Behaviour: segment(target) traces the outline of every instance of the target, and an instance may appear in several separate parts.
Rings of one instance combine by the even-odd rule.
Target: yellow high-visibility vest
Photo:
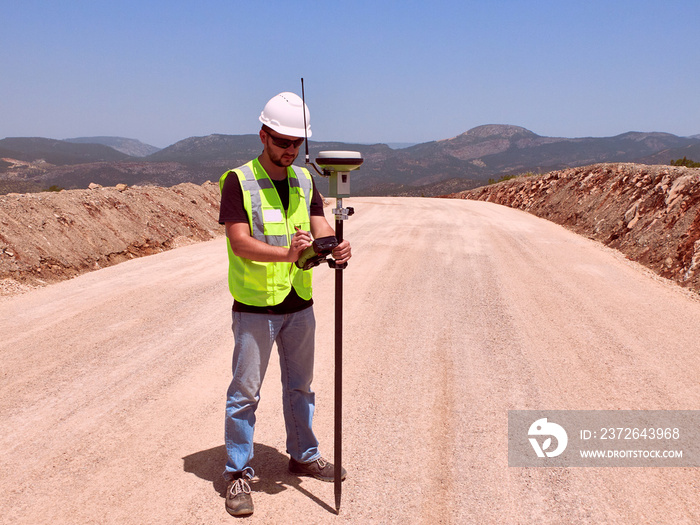
[[[246,164],[223,174],[219,181],[220,191],[223,190],[225,180],[232,172],[236,175],[241,186],[244,202],[252,237],[274,246],[289,247],[296,227],[310,232],[310,205],[312,197],[312,181],[310,173],[304,168],[293,166],[287,167],[289,190],[289,207],[285,211],[274,184],[258,160],[254,159]],[[229,240],[227,239],[229,265],[228,280],[230,292],[236,301],[251,306],[270,306],[280,304],[287,296],[293,287],[301,299],[310,300],[312,295],[312,270],[301,270],[294,263],[280,262],[259,262],[236,256],[233,252]]]

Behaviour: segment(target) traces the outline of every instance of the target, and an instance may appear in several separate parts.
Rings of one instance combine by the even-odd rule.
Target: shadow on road
[[[335,509],[301,486],[303,479],[290,473],[287,467],[289,459],[287,455],[280,453],[277,449],[255,442],[254,449],[254,457],[251,464],[256,473],[256,477],[251,483],[252,490],[272,495],[280,493],[290,487],[294,488],[326,510],[335,514]],[[226,452],[225,445],[216,447],[191,454],[183,458],[185,472],[191,473],[202,479],[212,482],[214,489],[224,499],[227,485],[222,475],[226,462]]]

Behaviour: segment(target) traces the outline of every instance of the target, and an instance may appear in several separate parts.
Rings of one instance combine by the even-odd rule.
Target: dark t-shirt
[[[248,224],[248,217],[244,205],[243,195],[239,181],[235,174],[230,174],[226,179],[222,190],[219,223],[224,224],[228,222]],[[234,300],[233,310],[241,312],[275,314],[288,314],[303,310],[313,304],[313,300],[303,300],[292,287],[290,294],[278,305],[262,307],[247,305]],[[323,200],[312,179],[313,191],[310,206],[310,216],[324,216],[323,205]],[[278,181],[272,180],[286,211],[289,204],[289,186],[288,179]]]

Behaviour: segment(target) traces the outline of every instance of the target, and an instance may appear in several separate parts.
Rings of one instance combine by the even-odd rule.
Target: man
[[[261,384],[268,364],[273,343],[277,343],[283,386],[283,411],[287,436],[286,448],[290,456],[289,469],[293,474],[310,476],[326,481],[334,481],[334,466],[321,457],[312,427],[315,399],[312,389],[315,321],[312,307],[311,270],[300,270],[294,263],[315,238],[335,235],[334,231],[325,218],[322,200],[307,169],[292,165],[306,134],[311,137],[308,109],[295,93],[284,92],[270,99],[259,117],[263,125],[259,135],[264,149],[259,157],[236,169],[227,172],[220,178],[221,202],[219,222],[225,225],[228,242],[229,268],[229,287],[234,299],[232,316],[235,345],[233,355],[233,378],[227,393],[225,437],[228,458],[224,475],[228,482],[225,510],[236,516],[252,514],[253,506],[249,481],[255,474],[249,463],[253,455],[253,434]],[[350,244],[345,240],[332,251],[333,258],[341,264],[351,257]]]

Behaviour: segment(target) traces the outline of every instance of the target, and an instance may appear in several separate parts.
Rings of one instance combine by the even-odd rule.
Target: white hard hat
[[[300,138],[305,136],[304,127],[304,117],[306,120],[306,136],[310,137],[312,134],[310,126],[310,116],[308,108],[299,96],[294,93],[288,92],[283,92],[270,99],[265,106],[259,118],[260,122],[277,132],[283,135],[298,137]]]

